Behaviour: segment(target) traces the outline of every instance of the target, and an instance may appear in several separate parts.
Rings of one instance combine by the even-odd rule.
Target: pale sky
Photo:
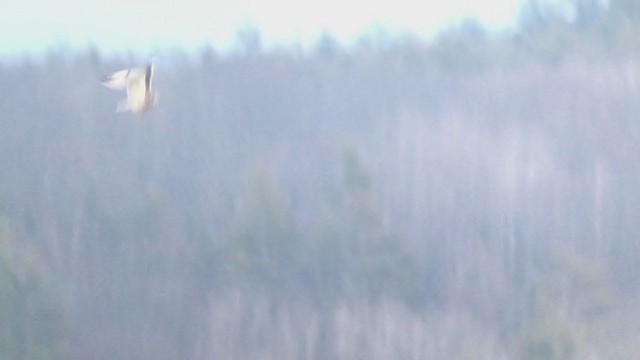
[[[520,0],[393,0],[221,0],[129,0],[0,0],[0,55],[36,52],[59,45],[79,47],[92,43],[104,51],[123,51],[148,52],[157,49],[180,48],[191,49],[208,43],[219,49],[227,49],[235,43],[237,28],[250,23],[260,29],[267,46],[275,44],[311,43],[323,30],[348,44],[376,24],[392,32],[408,31],[428,37],[440,28],[470,16],[477,17],[487,28],[502,28],[511,26]]]

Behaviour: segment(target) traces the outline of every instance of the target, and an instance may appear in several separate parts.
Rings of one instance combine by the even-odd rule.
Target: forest
[[[348,47],[325,33],[312,48],[263,46],[258,28],[239,30],[237,48],[225,53],[208,46],[193,52],[178,50],[165,53],[156,66],[154,84],[159,93],[158,105],[142,116],[113,111],[123,95],[99,84],[105,74],[147,61],[143,54],[105,54],[95,47],[74,51],[54,47],[42,58],[25,56],[13,61],[0,60],[0,360],[348,359],[519,360],[632,359],[640,352],[640,20],[640,2],[633,0],[568,0],[564,2],[524,1],[517,30],[493,33],[471,18],[449,27],[432,40],[375,29]]]

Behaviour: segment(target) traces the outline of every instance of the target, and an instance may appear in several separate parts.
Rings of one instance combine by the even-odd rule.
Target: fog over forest
[[[611,0],[605,8],[596,0],[575,0],[575,16],[569,20],[537,0],[525,3],[518,33],[492,34],[471,20],[445,30],[435,42],[374,32],[349,48],[325,34],[312,49],[262,48],[258,31],[247,28],[235,50],[222,54],[209,47],[192,54],[176,49],[157,60],[154,84],[159,93],[158,105],[142,116],[114,111],[123,95],[99,84],[104,74],[146,62],[142,54],[107,55],[94,48],[70,53],[53,49],[47,56],[0,63],[0,360],[344,359],[463,359],[630,359],[640,353],[640,63],[640,2]]]

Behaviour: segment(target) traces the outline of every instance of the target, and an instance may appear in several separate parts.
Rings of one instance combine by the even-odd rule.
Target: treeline
[[[588,1],[573,1],[567,13],[534,1],[525,5],[519,34],[490,34],[471,21],[444,32],[434,44],[406,36],[392,39],[380,31],[347,48],[325,35],[312,51],[261,48],[259,32],[246,32],[236,52],[224,54],[206,48],[194,55],[168,53],[155,70],[160,104],[142,118],[113,112],[120,95],[99,85],[100,76],[145,60],[135,56],[109,57],[94,49],[72,54],[52,51],[47,57],[0,66],[0,359],[43,359],[438,359],[625,359],[637,353],[640,318],[635,302],[640,291],[640,190],[638,102],[640,65],[635,56],[636,3],[612,0],[607,7]]]

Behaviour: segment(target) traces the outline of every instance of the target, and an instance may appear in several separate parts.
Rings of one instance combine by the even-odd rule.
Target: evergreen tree
[[[0,218],[0,358],[8,360],[58,360],[64,359],[68,345],[66,316],[60,289],[50,273],[46,271],[42,263],[34,253],[18,248],[9,232],[8,222],[6,218]]]

